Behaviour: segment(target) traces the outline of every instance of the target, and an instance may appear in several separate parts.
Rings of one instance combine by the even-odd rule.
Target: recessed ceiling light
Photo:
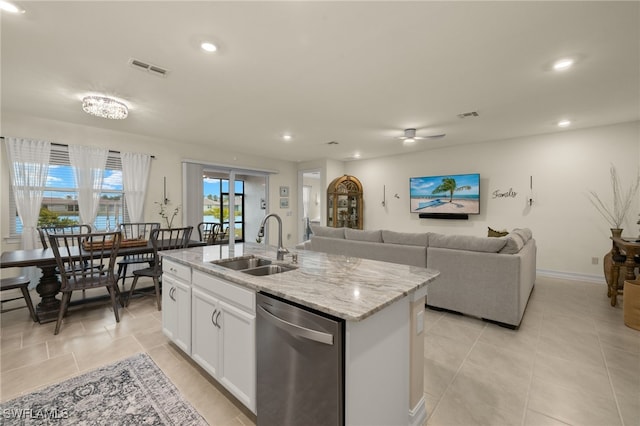
[[[357,152],[356,153],[355,152],[353,156],[356,160],[357,159],[361,157],[361,154]]]
[[[25,10],[18,7],[11,3],[6,1],[0,0],[0,10],[3,10],[14,14],[25,13]]]
[[[564,58],[557,61],[553,64],[553,69],[557,71],[563,71],[568,69],[572,67],[575,61],[571,58]]]
[[[285,141],[289,141],[292,140],[292,136],[289,134],[285,134],[284,133],[283,138]]]
[[[213,52],[217,51],[217,48],[213,43],[209,42],[202,42],[201,44],[201,48],[207,52]]]
[[[560,127],[567,127],[571,125],[571,122],[572,121],[564,119],[566,120],[561,120],[556,124]]]

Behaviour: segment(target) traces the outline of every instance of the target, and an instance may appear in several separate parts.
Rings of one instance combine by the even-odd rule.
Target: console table
[[[632,281],[636,279],[635,268],[639,266],[635,261],[635,256],[640,255],[640,239],[634,238],[611,237],[613,244],[612,251],[613,255],[613,259],[611,266],[611,279],[610,288],[611,306],[616,306],[617,302],[618,288],[618,282],[620,267],[624,266],[626,270],[625,280]],[[614,260],[620,255],[626,256],[625,262],[618,262]]]

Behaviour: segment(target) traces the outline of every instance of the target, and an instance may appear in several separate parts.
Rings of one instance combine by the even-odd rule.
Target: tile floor
[[[429,414],[427,426],[450,425],[513,425],[640,426],[640,332],[627,327],[623,324],[621,304],[614,308],[607,302],[605,285],[538,277],[520,329],[513,331],[466,317],[427,310],[425,321],[425,394]]]
[[[467,317],[427,310],[425,320],[425,393],[429,415],[427,426],[450,425],[593,425],[602,426],[615,425],[640,426],[640,332],[624,326],[621,307],[609,307],[604,285],[539,277],[519,331],[513,331]],[[53,336],[54,324],[38,325],[30,322],[26,308],[1,315],[0,342],[0,400],[3,401],[140,352],[147,352],[193,405],[211,425],[253,425],[256,419],[167,341],[161,331],[161,313],[156,310],[153,298],[134,299],[128,308],[121,310],[121,323],[117,324],[107,303],[76,310],[66,319],[58,336]]]

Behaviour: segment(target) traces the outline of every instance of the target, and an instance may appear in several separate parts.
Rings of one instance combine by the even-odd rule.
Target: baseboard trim
[[[424,425],[427,419],[426,405],[426,401],[424,395],[423,396],[413,409],[409,410],[409,426],[420,426]]]
[[[576,273],[557,271],[540,269],[536,269],[536,275],[552,278],[565,279],[570,280],[579,281],[598,284],[606,284],[606,282],[603,275],[595,275]]]

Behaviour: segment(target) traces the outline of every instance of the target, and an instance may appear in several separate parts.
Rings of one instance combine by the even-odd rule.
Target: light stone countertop
[[[439,272],[431,269],[303,250],[297,251],[298,257],[297,269],[277,274],[265,276],[255,276],[235,271],[210,262],[217,260],[252,255],[268,258],[275,264],[291,264],[291,256],[287,256],[285,261],[277,261],[275,247],[268,247],[255,243],[236,243],[233,253],[229,254],[229,245],[205,246],[173,251],[161,252],[162,256],[177,262],[256,291],[262,291],[349,321],[361,321],[396,301],[424,287],[438,276]]]

